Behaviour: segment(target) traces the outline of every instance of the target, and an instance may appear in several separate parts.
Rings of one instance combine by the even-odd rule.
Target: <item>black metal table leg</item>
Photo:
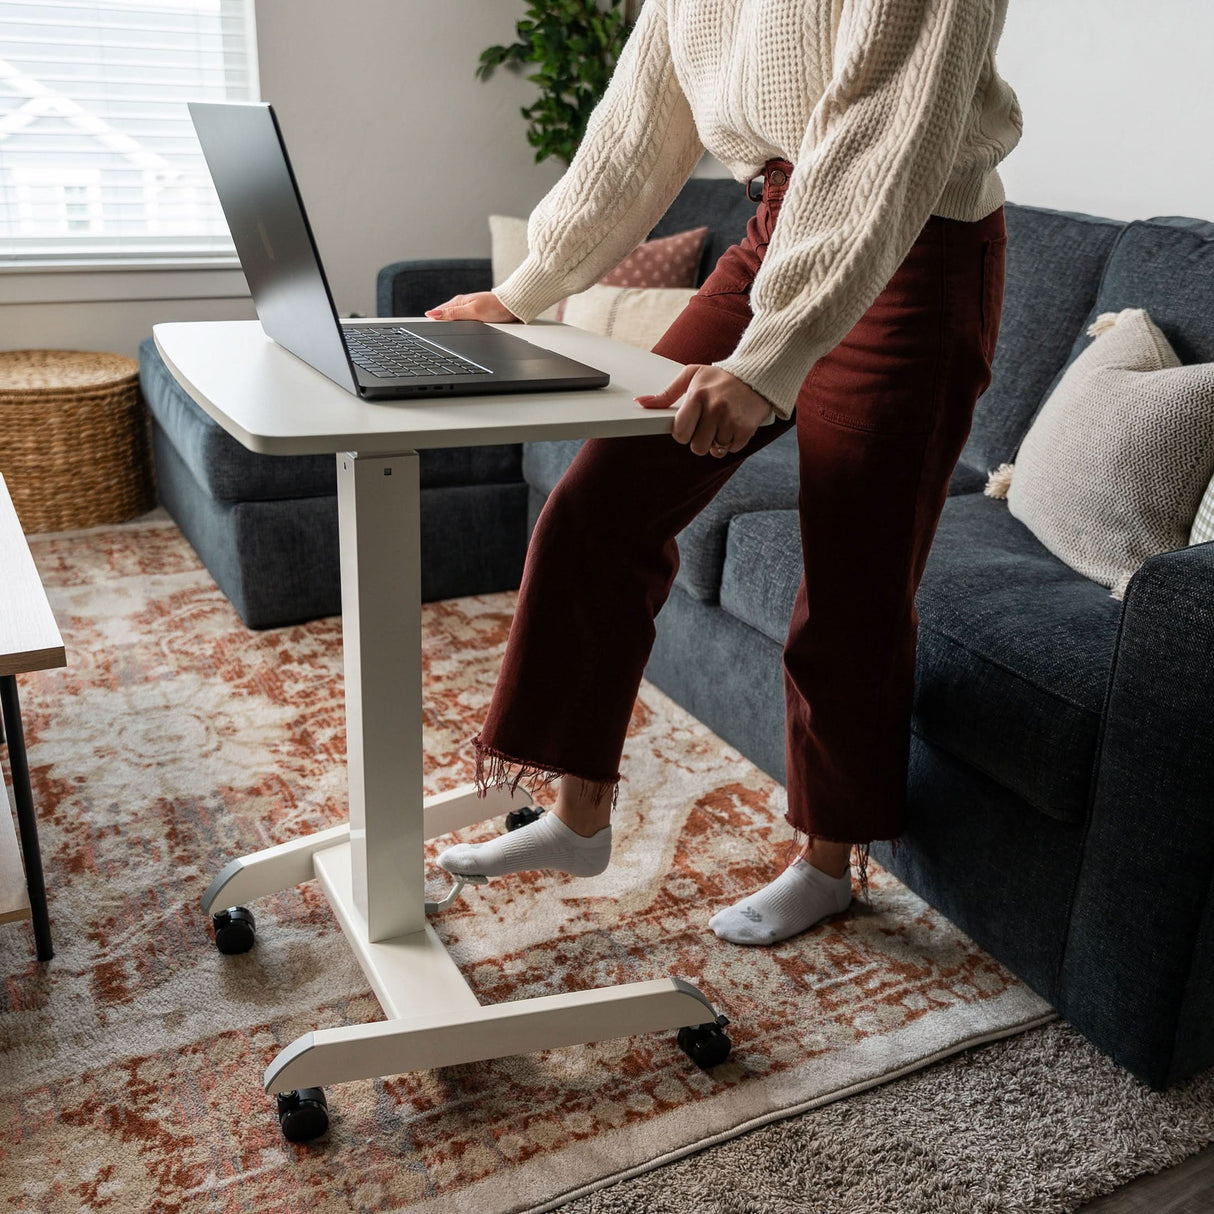
[[[6,731],[20,839],[26,877],[37,955],[39,961],[48,961],[54,956],[36,823],[15,675],[0,676],[0,706]]]

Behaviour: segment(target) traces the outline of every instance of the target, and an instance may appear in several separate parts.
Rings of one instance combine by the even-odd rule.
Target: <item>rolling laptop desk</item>
[[[288,1138],[306,1141],[328,1125],[322,1086],[654,1031],[680,1029],[679,1046],[700,1065],[715,1065],[728,1055],[727,1021],[693,985],[673,977],[481,1006],[426,918],[458,894],[461,883],[439,904],[424,901],[423,845],[426,840],[530,804],[528,797],[501,787],[478,799],[473,784],[425,799],[422,789],[422,696],[418,448],[670,432],[675,410],[643,410],[632,397],[665,389],[682,365],[646,351],[560,323],[527,325],[527,340],[609,372],[612,383],[601,389],[368,402],[352,395],[271,341],[256,321],[169,323],[154,326],[155,343],[175,379],[204,410],[248,449],[280,455],[335,453],[337,465],[350,822],[232,860],[203,894],[203,912],[214,913],[220,949],[236,952],[252,946],[254,923],[242,903],[317,878],[388,1020],[315,1031],[285,1046],[264,1073],[264,1090],[277,1096],[281,1124]]]

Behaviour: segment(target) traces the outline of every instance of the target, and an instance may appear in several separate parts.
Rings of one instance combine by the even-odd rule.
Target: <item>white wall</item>
[[[374,275],[384,263],[403,258],[489,255],[488,213],[525,214],[561,173],[558,161],[536,166],[519,109],[532,101],[536,88],[522,76],[499,69],[487,83],[473,76],[480,51],[491,44],[513,42],[514,25],[525,6],[495,0],[358,0],[337,5],[331,0],[257,0],[262,93],[277,109],[340,313],[375,314]]]
[[[499,70],[488,83],[474,78],[477,56],[490,43],[511,41],[523,0],[257,0],[262,92],[278,109],[341,312],[374,313],[374,272],[391,259],[436,256],[488,256],[487,213],[526,214],[562,171],[558,161],[535,165],[519,110],[535,95],[525,78]],[[1025,115],[1025,137],[1001,168],[1010,200],[1129,218],[1172,212],[1214,218],[1214,158],[1208,154],[1214,105],[1214,4],[1201,0],[1012,0],[999,56],[1000,70],[1017,90]],[[8,348],[43,345],[133,351],[154,320],[252,316],[240,271],[146,274],[134,281],[108,274],[0,275],[0,344]],[[721,167],[707,160],[697,172],[718,175]]]
[[[1000,168],[1011,201],[1104,215],[1125,220],[1163,214],[1180,214],[1214,220],[1214,155],[1210,154],[1214,121],[1214,5],[1208,0],[1011,0],[997,59],[999,69],[1020,97],[1025,123],[1024,138]]]

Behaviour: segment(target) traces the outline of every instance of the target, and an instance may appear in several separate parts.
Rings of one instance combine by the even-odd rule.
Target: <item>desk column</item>
[[[417,452],[364,458],[352,453],[337,454],[339,523],[350,814],[350,849],[354,898],[373,942],[424,930],[420,557],[420,490]]]

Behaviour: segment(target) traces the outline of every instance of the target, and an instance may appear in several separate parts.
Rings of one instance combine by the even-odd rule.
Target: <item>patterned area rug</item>
[[[1053,1019],[1045,1003],[875,862],[869,869],[873,899],[774,949],[742,949],[717,941],[705,924],[710,913],[778,874],[787,841],[782,788],[647,683],[635,708],[624,758],[613,865],[600,877],[580,881],[551,873],[493,881],[434,920],[482,1003],[679,974],[697,983],[732,1019],[733,1056],[710,1074],[693,1067],[670,1033],[332,1087],[329,1135],[306,1148],[285,1143],[259,1081],[280,1046],[311,1028],[383,1018],[315,882],[256,903],[259,943],[247,956],[221,957],[211,942],[198,897],[227,858],[342,821],[346,807],[339,619],[256,634],[245,629],[174,526],[154,522],[35,540],[32,547],[66,640],[69,667],[21,682],[58,956],[45,968],[34,963],[28,926],[0,928],[0,1202],[11,1212],[413,1210],[420,1212],[542,1210],[744,1131],[882,1083],[949,1054]],[[511,620],[513,593],[433,603],[424,607],[425,779],[428,794],[470,782],[471,739],[487,703]],[[492,824],[459,833],[469,841],[497,832]]]

